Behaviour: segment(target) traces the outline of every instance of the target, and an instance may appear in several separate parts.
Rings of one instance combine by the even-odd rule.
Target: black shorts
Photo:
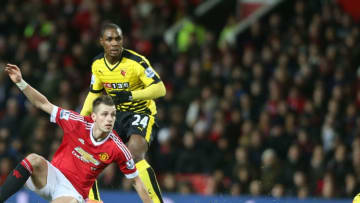
[[[118,134],[120,136],[124,143],[127,143],[129,139],[132,134],[136,134],[140,135],[145,138],[145,139],[149,145],[153,139],[158,128],[156,116],[152,116],[150,115],[131,112],[125,112],[117,111],[116,115],[116,119],[114,127],[114,129]]]

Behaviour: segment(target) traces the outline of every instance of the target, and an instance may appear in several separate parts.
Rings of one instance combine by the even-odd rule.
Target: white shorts
[[[48,168],[47,185],[40,189],[36,188],[33,182],[31,177],[26,181],[25,187],[32,191],[36,193],[45,199],[49,201],[51,201],[57,198],[64,196],[68,196],[73,197],[80,203],[85,203],[85,201],[82,196],[73,186],[70,182],[62,173],[62,172],[55,167],[49,162],[47,161]]]

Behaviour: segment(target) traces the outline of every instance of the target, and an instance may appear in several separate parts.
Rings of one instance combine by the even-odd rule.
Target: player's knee
[[[35,154],[36,153],[32,153],[30,154],[25,158],[29,161],[33,168],[38,168],[43,167],[46,162],[45,162],[44,158],[39,155]]]
[[[137,162],[145,158],[146,150],[147,152],[148,145],[145,139],[139,135],[132,135],[128,143],[127,142],[127,146],[131,153],[135,162]]]
[[[69,203],[80,203],[75,199],[74,198],[70,200]]]
[[[143,159],[144,159],[145,156],[145,152],[143,150],[136,147],[129,147],[129,150],[132,155],[133,159],[134,159],[135,163]]]

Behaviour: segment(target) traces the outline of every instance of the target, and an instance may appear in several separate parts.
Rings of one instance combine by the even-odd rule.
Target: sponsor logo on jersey
[[[126,83],[105,83],[102,85],[106,88],[119,89],[125,89],[130,87],[129,82],[124,82]]]
[[[156,73],[152,70],[153,69],[149,67],[145,69],[145,73],[148,78],[152,78],[155,74]]]
[[[126,168],[130,170],[134,169],[135,168],[135,164],[132,158],[130,161],[129,159],[126,163]]]
[[[60,112],[60,119],[67,120],[69,119],[70,112],[66,110],[63,110],[63,108]]]
[[[90,154],[84,150],[80,147],[75,147],[73,151],[72,152],[73,156],[74,155],[82,161],[88,163],[92,163],[97,166],[101,163],[93,157],[94,156]]]
[[[99,155],[100,160],[103,161],[103,162],[108,160],[109,159],[109,155],[105,152],[101,153]]]
[[[104,87],[107,88],[111,88],[112,87],[111,83],[104,83]]]

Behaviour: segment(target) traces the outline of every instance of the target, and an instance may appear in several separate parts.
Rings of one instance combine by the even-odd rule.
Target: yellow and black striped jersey
[[[126,49],[124,49],[119,62],[113,65],[109,64],[105,58],[103,53],[94,58],[92,65],[92,74],[90,92],[94,93],[98,93],[104,90],[108,93],[113,90],[117,90],[132,91],[142,89],[152,84],[161,82],[159,75],[154,70],[147,59],[143,56],[133,51]],[[123,111],[127,111],[152,115],[156,115],[156,105],[154,100],[133,100],[116,106],[117,110]]]

